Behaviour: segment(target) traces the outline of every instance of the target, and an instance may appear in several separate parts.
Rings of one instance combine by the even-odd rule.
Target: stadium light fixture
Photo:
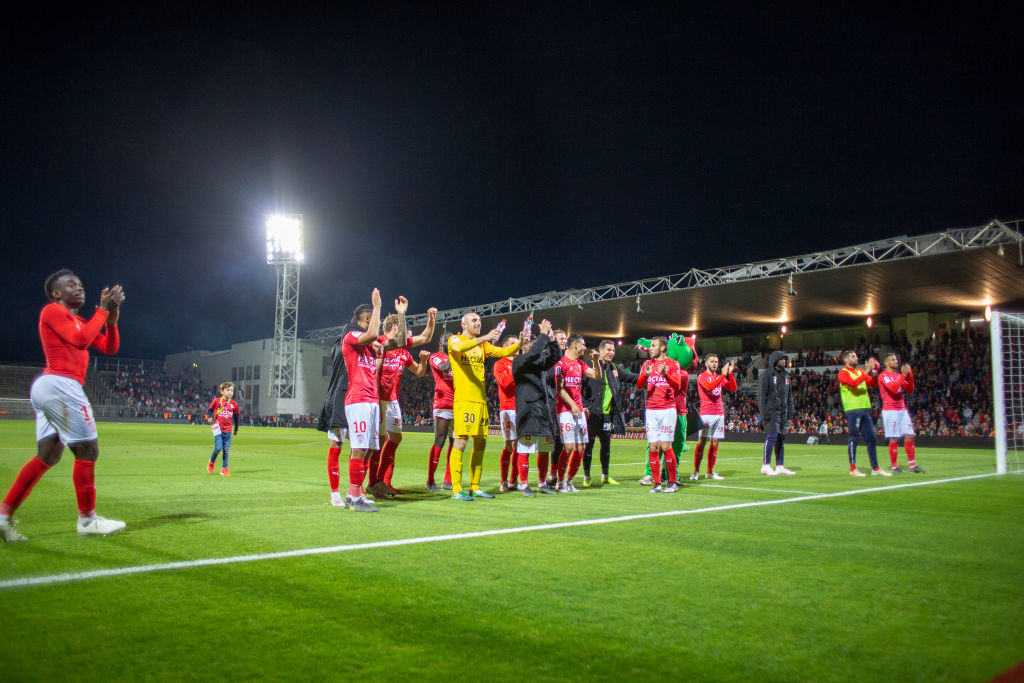
[[[781,330],[782,335],[786,334],[787,330],[787,326],[786,325],[782,325]]]
[[[266,217],[266,236],[267,264],[288,263],[303,264],[304,258],[302,231],[302,216],[298,214],[271,214]]]
[[[984,318],[986,322],[991,322],[991,306],[987,305],[986,306],[984,310]]]
[[[869,329],[872,327],[873,323],[872,317],[870,315],[868,318],[867,316],[866,324]]]

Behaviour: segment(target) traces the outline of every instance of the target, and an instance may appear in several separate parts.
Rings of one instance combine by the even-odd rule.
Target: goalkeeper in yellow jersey
[[[495,497],[480,488],[482,465],[489,425],[489,420],[484,381],[485,374],[484,359],[490,357],[506,357],[515,355],[520,346],[520,341],[504,347],[493,346],[501,332],[497,328],[481,337],[481,317],[476,313],[467,313],[461,320],[462,333],[451,337],[448,342],[448,349],[454,386],[453,424],[454,442],[450,457],[453,498],[462,501],[471,501],[475,498],[491,498]],[[462,489],[463,454],[471,438],[473,443],[469,492]]]

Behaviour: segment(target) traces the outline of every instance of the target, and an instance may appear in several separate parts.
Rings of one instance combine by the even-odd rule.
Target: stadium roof
[[[657,333],[694,332],[706,337],[774,330],[780,325],[798,323],[802,330],[859,323],[868,315],[883,319],[913,312],[979,312],[987,305],[1024,305],[1024,241],[1020,232],[1021,220],[1006,224],[997,220],[983,226],[912,237],[904,236],[828,251],[709,270],[693,269],[681,274],[593,288],[541,294],[439,312],[438,321],[454,332],[463,313],[475,311],[485,318],[485,329],[503,316],[514,330],[531,311],[568,330],[588,336],[632,339]],[[340,326],[310,331],[304,338],[311,340],[332,340],[340,334]],[[426,323],[425,314],[408,318],[412,327]]]

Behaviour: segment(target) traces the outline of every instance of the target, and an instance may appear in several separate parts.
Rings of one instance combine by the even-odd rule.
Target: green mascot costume
[[[670,358],[678,362],[683,370],[688,370],[697,365],[697,356],[695,348],[696,334],[686,338],[673,333],[668,339],[668,346],[665,354]],[[678,415],[673,444],[673,450],[677,455],[688,450],[685,441],[687,434],[687,419],[686,414]],[[651,339],[642,338],[637,341],[637,348],[642,348],[649,351]],[[644,473],[648,478],[651,474],[649,463]],[[667,479],[667,471],[663,467],[663,479]]]

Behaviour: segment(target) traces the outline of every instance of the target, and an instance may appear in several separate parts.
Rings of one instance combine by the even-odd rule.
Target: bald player
[[[454,335],[449,339],[448,348],[454,387],[454,433],[455,439],[450,459],[453,499],[463,501],[495,497],[480,488],[483,458],[489,424],[489,419],[484,382],[484,360],[489,357],[502,358],[515,355],[520,345],[518,341],[505,347],[498,347],[493,344],[501,335],[497,328],[484,335],[480,335],[482,324],[480,316],[475,311],[464,315],[461,321],[461,334]],[[469,492],[462,489],[463,454],[471,438],[474,443],[470,461],[471,471]]]

